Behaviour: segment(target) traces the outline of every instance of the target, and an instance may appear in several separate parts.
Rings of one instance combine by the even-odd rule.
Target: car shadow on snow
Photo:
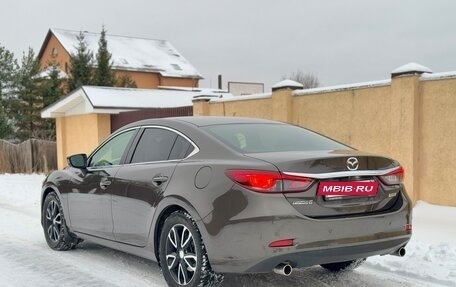
[[[337,273],[330,272],[318,266],[308,268],[294,269],[292,274],[288,276],[279,275],[272,272],[268,273],[254,274],[225,274],[225,277],[220,287],[270,287],[285,286],[289,287],[300,286],[324,287],[333,286],[339,287],[352,286],[399,286],[412,286],[395,280],[385,279],[385,276],[362,272],[362,268],[352,271]],[[80,244],[74,252],[78,254],[79,260],[95,261],[102,262],[105,267],[115,270],[117,272],[125,272],[127,276],[134,275],[141,278],[141,282],[138,286],[154,286],[165,284],[160,268],[156,262],[118,251],[98,245],[84,242]]]
[[[346,273],[334,274],[322,269],[319,267],[311,267],[313,268],[298,269],[293,271],[293,273],[289,276],[278,275],[272,272],[271,273],[255,274],[226,274],[222,286],[224,287],[233,286],[252,287],[285,286],[289,287],[298,286],[313,286],[317,287],[322,286],[326,287],[328,286],[360,286],[356,284],[347,285],[348,281],[352,281],[353,274],[349,275]]]
[[[292,274],[289,277],[273,273],[255,274],[226,274],[221,287],[235,286],[244,287],[278,287],[276,286],[291,287],[297,286],[328,287],[366,286],[373,287],[396,286],[410,287],[408,286],[425,286],[423,285],[415,285],[404,279],[392,276],[390,274],[380,272],[379,274],[370,272],[364,267],[355,270],[336,273],[330,272],[318,266],[308,268],[294,269]]]

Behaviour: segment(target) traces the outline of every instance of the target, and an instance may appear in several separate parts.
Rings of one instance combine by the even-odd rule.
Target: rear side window
[[[141,137],[133,155],[131,163],[150,162],[157,161],[161,161],[168,160],[169,157],[174,144],[178,136],[177,134],[171,131],[163,129],[153,128],[145,129]]]
[[[216,125],[201,127],[205,130],[226,144],[243,153],[279,152],[290,151],[304,151],[327,150],[350,149],[350,148],[340,143],[318,134],[303,128],[291,125],[281,124],[225,124],[223,125]]]
[[[169,158],[170,160],[181,159],[185,158],[194,150],[194,146],[191,143],[181,136],[178,136],[175,142],[173,147]]]

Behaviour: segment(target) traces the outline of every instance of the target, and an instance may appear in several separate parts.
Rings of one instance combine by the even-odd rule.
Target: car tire
[[[223,276],[212,271],[201,236],[195,223],[189,214],[183,211],[177,211],[168,216],[165,221],[160,235],[159,246],[159,255],[160,263],[164,277],[168,285],[172,287],[183,286],[193,287],[200,286],[219,286],[223,279]]]
[[[46,241],[49,247],[54,250],[61,251],[65,251],[70,249],[74,249],[80,241],[78,238],[70,234],[68,228],[66,224],[65,218],[60,200],[55,192],[50,192],[46,197],[43,205],[42,214],[42,224]]]
[[[366,259],[367,258],[361,258],[363,259],[359,259],[341,262],[322,264],[320,266],[332,272],[336,272],[353,270],[360,266],[362,264],[363,264]]]

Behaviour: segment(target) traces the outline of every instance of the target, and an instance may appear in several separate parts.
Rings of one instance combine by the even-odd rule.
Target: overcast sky
[[[284,0],[280,1],[250,0],[239,1],[233,0],[132,0],[128,1],[82,0],[71,1],[63,0],[3,0],[0,12],[0,45],[14,52],[18,58],[29,46],[38,52],[49,28],[56,28],[99,32],[103,23],[110,34],[133,36],[168,40],[190,61],[205,78],[200,85],[216,87],[217,75],[222,73],[225,86],[227,81],[264,82],[267,90],[285,75],[299,69],[305,72],[311,72],[318,76],[323,86],[386,79],[394,68],[410,62],[417,62],[439,72],[456,70],[456,1],[452,0],[374,0]]]

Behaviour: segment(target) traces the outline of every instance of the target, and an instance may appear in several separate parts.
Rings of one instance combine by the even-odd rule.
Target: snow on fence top
[[[303,88],[303,86],[302,84],[292,80],[288,79],[287,79],[280,82],[279,82],[272,86],[272,88],[273,90],[283,88]]]
[[[237,101],[250,100],[263,99],[267,99],[272,97],[272,93],[270,92],[268,93],[264,93],[248,95],[237,96],[225,97],[214,98],[209,101],[211,102],[224,102]]]
[[[432,73],[423,73],[420,78],[420,80],[425,80],[423,81],[430,80],[438,80],[443,79],[456,78],[456,71],[450,71],[448,72]]]
[[[432,70],[422,65],[415,63],[412,62],[399,67],[395,69],[390,73],[393,75],[397,75],[409,73],[432,73]]]
[[[160,73],[162,76],[175,77],[202,78],[198,71],[166,40],[161,40],[112,35],[106,34],[106,39],[108,43],[108,50],[112,55],[113,69],[152,72]],[[51,31],[62,45],[70,54],[75,53],[78,45],[77,35],[81,32],[59,29],[51,29]],[[95,53],[98,49],[99,33],[83,32],[89,50]]]
[[[294,96],[298,96],[305,95],[321,93],[341,91],[353,89],[356,89],[367,88],[385,86],[390,84],[392,80],[388,79],[387,80],[383,80],[366,82],[357,83],[341,85],[337,85],[333,86],[316,88],[300,90],[295,90],[293,93]]]

